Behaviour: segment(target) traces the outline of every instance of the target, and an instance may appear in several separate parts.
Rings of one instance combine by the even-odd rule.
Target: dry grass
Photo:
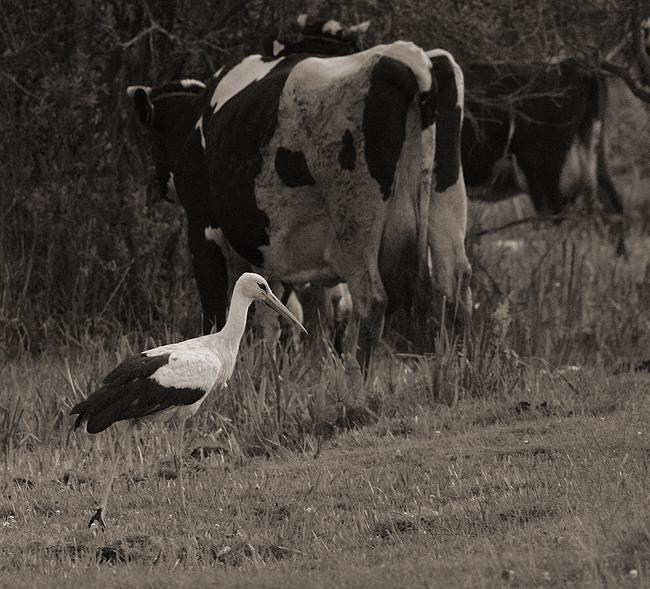
[[[508,585],[526,587],[538,585],[621,586],[635,569],[642,580],[650,571],[650,542],[645,515],[649,510],[647,461],[650,409],[647,378],[633,375],[611,376],[597,370],[563,377],[546,374],[529,375],[538,385],[526,398],[468,401],[455,407],[413,405],[396,416],[381,416],[374,424],[329,438],[318,453],[282,450],[269,459],[228,451],[228,444],[209,428],[193,427],[190,448],[221,444],[225,452],[187,458],[189,517],[181,516],[174,481],[167,478],[164,458],[171,455],[172,435],[163,430],[141,432],[140,451],[130,451],[115,487],[108,531],[97,534],[85,528],[108,458],[109,439],[75,435],[69,445],[26,443],[7,455],[2,477],[0,564],[7,579],[38,587],[79,582],[98,584],[188,585],[207,582],[217,574],[224,585],[297,586],[419,586],[443,578],[443,586],[489,586],[502,584],[504,571],[515,571]]]
[[[650,341],[647,237],[632,235],[629,261],[614,259],[611,246],[592,229],[576,225],[528,233],[520,250],[503,244],[501,236],[484,239],[475,262],[476,314],[473,331],[460,350],[442,334],[434,355],[403,354],[404,342],[391,333],[377,355],[365,388],[312,338],[299,357],[282,351],[274,364],[261,344],[246,341],[229,388],[210,397],[190,426],[186,458],[189,517],[181,515],[171,465],[173,432],[160,425],[143,428],[127,446],[109,509],[108,531],[99,533],[86,528],[112,452],[112,433],[68,436],[68,409],[120,358],[155,341],[137,333],[107,341],[89,337],[44,355],[22,357],[0,368],[0,527],[0,585],[43,587],[71,585],[197,586],[220,581],[222,586],[298,587],[643,586],[650,573],[650,511],[648,462],[650,406],[648,375],[616,369],[646,359]],[[156,339],[169,342],[181,335],[162,331]]]

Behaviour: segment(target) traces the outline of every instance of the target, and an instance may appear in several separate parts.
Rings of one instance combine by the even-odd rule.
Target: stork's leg
[[[101,526],[103,531],[106,527],[104,517],[106,513],[106,509],[113,482],[117,473],[117,469],[119,461],[120,438],[123,436],[129,436],[133,429],[135,422],[130,422],[125,432],[117,436],[113,448],[112,464],[111,465],[108,479],[105,486],[101,502],[95,513],[89,522],[88,527],[90,528],[95,521]]]
[[[106,508],[112,485],[117,471],[118,459],[117,452],[114,451],[114,453],[110,470],[109,477],[105,485],[104,491],[100,505],[96,510],[96,511],[89,522],[88,527],[90,528],[94,522],[98,522],[102,529],[103,530],[107,527],[103,518],[106,512]]]
[[[175,463],[177,478],[176,477],[177,483],[179,489],[181,506],[184,514],[186,513],[185,495],[183,481],[183,454],[184,456],[183,438],[186,419],[182,418],[180,421],[178,428],[178,435],[175,459]]]

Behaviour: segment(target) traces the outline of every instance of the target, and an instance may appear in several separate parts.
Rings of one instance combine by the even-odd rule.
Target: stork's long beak
[[[261,301],[276,312],[282,315],[291,322],[300,327],[305,334],[309,333],[300,322],[271,291],[268,292],[264,292]]]

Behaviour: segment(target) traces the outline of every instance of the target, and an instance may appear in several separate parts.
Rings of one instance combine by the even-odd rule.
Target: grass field
[[[186,458],[188,515],[181,513],[172,466],[173,431],[162,425],[146,426],[125,443],[104,532],[86,528],[113,452],[113,431],[93,437],[78,432],[70,435],[68,411],[117,360],[144,346],[180,337],[173,330],[150,337],[116,334],[112,341],[84,337],[36,356],[17,357],[0,368],[0,586],[23,587],[87,586],[360,587],[650,587],[650,430],[650,375],[629,369],[650,356],[650,248],[647,236],[636,226],[629,236],[630,259],[615,259],[612,246],[592,227],[567,223],[560,227],[527,228],[485,238],[473,249],[475,308],[473,331],[461,348],[438,337],[435,354],[420,354],[391,331],[378,352],[364,387],[312,336],[299,356],[283,350],[273,364],[259,341],[246,341],[229,388],[213,394],[189,425]]]

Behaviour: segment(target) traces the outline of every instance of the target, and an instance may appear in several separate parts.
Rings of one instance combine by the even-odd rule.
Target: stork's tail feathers
[[[70,411],[69,415],[78,415],[71,429],[75,431],[81,427],[88,418],[87,412],[83,406],[85,402],[81,402],[74,406]]]
[[[75,431],[82,425],[85,419],[85,414],[81,413],[79,414],[78,414],[76,419],[72,427],[72,430]],[[71,413],[71,415],[73,414],[75,413]]]

